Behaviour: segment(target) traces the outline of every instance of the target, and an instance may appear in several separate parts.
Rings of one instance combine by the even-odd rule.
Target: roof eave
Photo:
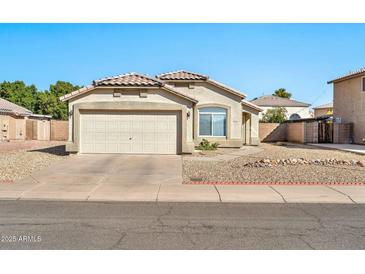
[[[247,96],[246,94],[242,93],[231,88],[221,83],[214,80],[208,79],[206,82],[211,84],[235,95],[241,98],[241,99],[245,99]]]
[[[264,111],[263,110],[263,109],[256,105],[250,102],[243,100],[242,99],[241,104],[242,104],[252,108],[260,112]]]
[[[327,84],[337,83],[340,82],[354,78],[359,77],[364,75],[365,77],[365,71],[361,71],[363,72],[354,73],[356,74],[349,75],[334,79],[333,80],[327,81]]]

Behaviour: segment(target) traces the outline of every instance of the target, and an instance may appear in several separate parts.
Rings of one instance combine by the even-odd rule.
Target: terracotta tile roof
[[[90,85],[83,87],[77,90],[60,97],[59,99],[62,101],[66,101],[72,98],[83,94],[86,93],[91,90],[95,89],[95,86],[93,85]]]
[[[78,90],[72,92],[61,97],[60,98],[61,101],[66,101],[77,96],[84,94],[98,87],[104,87],[108,86],[115,87],[136,87],[136,88],[140,87],[161,88],[174,94],[196,103],[197,101],[196,99],[172,87],[157,79],[150,77],[146,75],[134,73],[126,73],[128,74],[123,74],[116,76],[103,78],[98,80],[94,80],[92,85],[89,85]]]
[[[250,101],[252,103],[258,106],[263,107],[265,106],[270,107],[308,107],[311,105],[309,104],[290,99],[271,95],[266,95],[268,96],[262,96],[254,99]]]
[[[157,78],[164,81],[196,81],[196,80],[200,81],[204,81],[222,89],[226,90],[226,91],[236,95],[237,96],[242,98],[242,99],[246,97],[246,95],[237,90],[236,90],[210,78],[208,76],[183,70],[179,70],[179,71],[170,72],[161,74],[156,76],[156,78]]]
[[[156,78],[163,80],[206,80],[210,77],[207,76],[183,70],[181,70],[177,71],[169,72],[157,75]]]
[[[365,67],[360,69],[359,69],[355,71],[350,71],[350,72],[346,74],[336,78],[327,82],[329,84],[343,80],[350,78],[352,78],[362,74],[365,73]]]
[[[93,82],[95,86],[128,86],[149,87],[159,87],[163,86],[163,82],[162,82],[157,79],[149,77],[149,76],[136,73],[126,73],[128,74],[124,74],[100,79]]]
[[[318,107],[313,107],[313,109],[324,109],[333,108],[333,103],[331,103],[333,102],[329,103],[317,106]]]
[[[2,98],[0,98],[0,113],[6,113],[16,115],[24,116],[28,116],[32,114],[33,113],[29,110],[25,108],[8,101]]]

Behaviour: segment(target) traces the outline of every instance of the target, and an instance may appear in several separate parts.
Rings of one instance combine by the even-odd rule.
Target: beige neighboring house
[[[252,103],[258,106],[264,110],[259,114],[259,118],[262,119],[263,115],[267,110],[272,109],[278,107],[284,107],[287,111],[287,120],[294,120],[304,118],[311,118],[310,108],[310,104],[305,103],[290,99],[276,96],[272,95],[267,95],[265,96],[258,97],[250,101]]]
[[[259,139],[258,131],[259,125],[258,115],[261,109],[257,106],[245,100],[246,95],[234,89],[200,74],[184,71],[175,71],[151,77],[136,73],[129,73],[93,81],[90,85],[61,97],[62,101],[69,101],[69,138],[66,148],[69,152],[90,153],[124,153],[147,154],[172,154],[191,153],[203,138],[219,143],[221,147],[240,147],[244,145],[259,145]]]
[[[328,84],[333,84],[333,111],[334,121],[337,123],[353,123],[353,142],[360,144],[364,144],[365,140],[365,68],[361,69],[344,75],[328,82]]]
[[[317,106],[318,107],[313,107],[314,112],[314,116],[315,118],[333,114],[333,102],[329,103]]]
[[[49,121],[52,117],[48,115],[42,115],[34,114],[29,110],[4,99],[0,97],[0,141],[21,140],[33,139],[40,140],[49,140]]]

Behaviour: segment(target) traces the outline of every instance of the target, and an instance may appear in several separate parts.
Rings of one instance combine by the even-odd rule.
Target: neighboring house
[[[333,115],[336,123],[353,123],[353,142],[360,144],[364,144],[365,140],[365,67],[357,71],[349,73],[328,82],[328,84],[333,84]]]
[[[0,141],[19,140],[33,139],[42,140],[49,140],[49,121],[52,116],[34,114],[29,110],[23,107],[17,105],[2,98],[0,98]]]
[[[204,75],[183,71],[176,71],[152,77],[135,73],[130,73],[96,80],[90,85],[61,97],[62,101],[68,101],[70,113],[69,120],[69,141],[65,147],[69,152],[92,153],[129,153],[152,154],[172,154],[191,153],[203,138],[219,143],[221,147],[240,147],[245,144],[255,145],[259,144],[258,128],[259,124],[258,115],[261,109],[255,105],[245,100],[245,95]]]
[[[292,120],[304,118],[311,118],[310,109],[309,111],[310,104],[305,103],[290,99],[276,96],[272,95],[268,95],[266,96],[262,96],[254,99],[250,101],[252,103],[258,106],[264,110],[260,113],[259,117],[261,120],[263,115],[268,109],[272,109],[278,107],[284,107],[287,111],[287,119]]]
[[[315,107],[313,108],[314,112],[314,117],[319,117],[328,115],[332,115],[333,113],[333,102],[329,103]]]

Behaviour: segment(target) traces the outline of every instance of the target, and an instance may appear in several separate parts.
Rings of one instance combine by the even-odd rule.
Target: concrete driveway
[[[161,185],[181,185],[182,181],[182,161],[181,156],[169,155],[78,155],[57,163],[49,167],[38,172],[33,173],[31,176],[17,182],[13,185],[4,186],[0,186],[0,197],[6,198],[5,196],[24,199],[58,199],[81,200],[136,200],[155,201]],[[9,192],[5,193],[8,186]]]

